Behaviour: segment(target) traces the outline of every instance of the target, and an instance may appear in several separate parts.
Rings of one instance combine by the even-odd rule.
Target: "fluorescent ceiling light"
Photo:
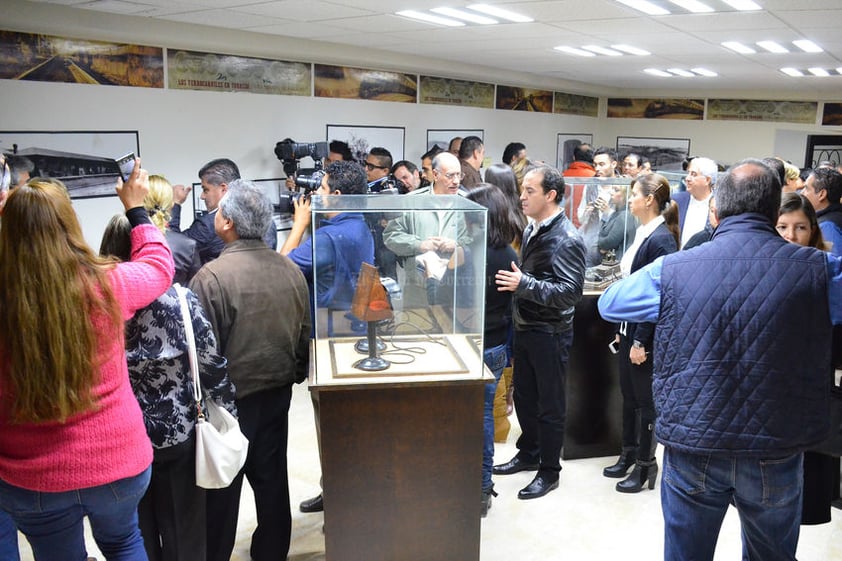
[[[670,2],[679,6],[693,13],[703,13],[714,12],[713,8],[697,0],[670,0]]]
[[[616,1],[632,8],[650,15],[667,15],[671,13],[669,11],[645,0],[618,0]]]
[[[623,53],[610,49],[603,47],[592,45],[582,46],[582,49],[596,53],[608,56],[622,56]]]
[[[611,48],[620,51],[630,54],[640,56],[649,56],[651,53],[642,49],[637,48],[629,45],[621,44],[616,45],[611,45]]]
[[[431,11],[442,15],[479,24],[487,25],[500,23],[498,21],[484,16],[447,7],[432,8]]]
[[[789,76],[796,77],[800,77],[804,76],[802,72],[798,69],[789,67],[784,67],[786,68],[781,68],[780,71]]]
[[[644,72],[648,74],[660,77],[672,77],[673,75],[667,72],[665,72],[661,70],[653,68],[647,68],[649,69],[644,69]]]
[[[469,8],[468,9],[517,23],[523,23],[534,22],[533,18],[507,10],[486,4],[473,4],[466,7]]]
[[[592,52],[572,47],[564,46],[558,46],[553,49],[570,54],[586,57],[590,57],[597,56]]]
[[[822,77],[826,77],[830,75],[828,71],[826,69],[818,67],[812,67],[808,69],[808,71],[815,76]]]
[[[755,50],[738,42],[732,41],[721,42],[721,45],[731,50],[741,54],[754,54],[757,52]]]
[[[685,77],[694,77],[694,74],[691,72],[683,69],[677,68],[669,68],[668,71],[669,72],[678,76]]]
[[[836,72],[840,75],[842,75],[842,67],[838,67],[837,69],[836,67]]]
[[[760,10],[763,8],[752,0],[723,0],[724,2],[737,10],[746,11]]]
[[[810,53],[817,53],[824,52],[822,48],[812,41],[808,40],[796,40],[792,42],[792,43],[799,48],[804,51]]]
[[[717,73],[705,68],[699,67],[697,68],[690,69],[693,70],[691,71],[699,75],[707,77],[715,77],[719,75]]]
[[[780,54],[790,52],[786,48],[779,44],[773,41],[758,41],[756,44],[767,51]]]
[[[463,22],[426,13],[413,10],[407,10],[403,11],[396,12],[397,15],[413,19],[435,24],[453,27],[465,26],[466,24]]]

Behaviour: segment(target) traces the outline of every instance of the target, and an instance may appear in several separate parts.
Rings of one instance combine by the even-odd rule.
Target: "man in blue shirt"
[[[654,362],[653,393],[657,413],[656,436],[665,447],[661,497],[665,527],[665,560],[712,560],[721,524],[730,503],[737,508],[742,524],[744,558],[794,561],[798,540],[802,498],[802,452],[824,440],[828,434],[830,387],[834,376],[831,361],[831,324],[842,324],[842,259],[827,253],[784,241],[775,230],[782,188],[776,173],[758,159],[735,163],[720,182],[715,195],[719,224],[710,243],[666,256],[612,286],[599,298],[599,310],[606,321],[657,322],[652,358]]]
[[[817,217],[824,241],[832,244],[830,251],[836,255],[842,255],[842,204],[839,203],[842,196],[842,175],[837,170],[830,168],[818,168],[811,173],[806,182],[802,193],[811,203],[816,211]]]

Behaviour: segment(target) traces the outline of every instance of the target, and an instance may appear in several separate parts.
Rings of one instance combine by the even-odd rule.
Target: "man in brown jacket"
[[[272,205],[264,193],[250,181],[234,180],[219,204],[214,223],[215,231],[226,244],[220,257],[204,266],[191,281],[190,287],[198,296],[214,329],[221,353],[228,359],[229,375],[236,386],[240,427],[250,443],[246,465],[230,487],[207,492],[208,561],[228,561],[234,546],[243,473],[254,490],[258,525],[252,536],[250,554],[254,561],[285,559],[290,545],[291,518],[287,466],[288,413],[293,385],[307,377],[311,325],[308,290],[304,276],[292,261],[270,249],[262,239],[272,218]]]

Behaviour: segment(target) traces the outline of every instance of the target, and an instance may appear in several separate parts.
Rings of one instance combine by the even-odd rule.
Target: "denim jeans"
[[[489,368],[495,378],[494,382],[485,384],[484,397],[484,415],[483,420],[484,438],[482,472],[482,490],[492,488],[492,470],[494,451],[494,426],[493,405],[498,382],[508,361],[506,343],[484,350],[483,356],[485,365]]]
[[[752,561],[794,561],[799,536],[802,502],[802,453],[779,458],[698,455],[679,451],[665,445],[661,497],[665,528],[665,561],[691,560],[698,561],[712,560],[721,524],[729,505],[734,503],[741,520],[744,557]]]
[[[0,509],[0,560],[7,561],[20,561],[17,534],[17,529],[9,514]]]
[[[94,539],[108,561],[148,561],[138,526],[137,506],[148,485],[151,471],[149,467],[139,475],[99,486],[71,491],[54,493],[31,491],[0,481],[0,506],[11,514],[20,531],[27,537],[37,561],[84,561],[87,557],[84,535],[83,518],[88,515]]]

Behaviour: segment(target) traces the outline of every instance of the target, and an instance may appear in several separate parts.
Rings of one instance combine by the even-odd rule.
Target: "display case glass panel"
[[[485,293],[486,208],[455,195],[369,195],[312,196],[313,254],[315,381],[317,385],[424,381],[437,378],[448,380],[481,378]],[[359,264],[360,259],[373,245],[379,268]]]

